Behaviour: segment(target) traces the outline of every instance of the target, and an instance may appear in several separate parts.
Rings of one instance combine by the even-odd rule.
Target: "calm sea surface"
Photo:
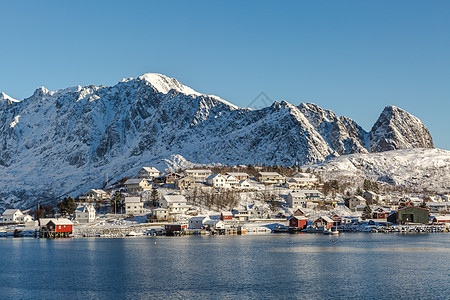
[[[309,234],[291,235],[237,236],[172,237],[121,238],[117,239],[91,238],[46,240],[42,239],[0,238],[0,299],[155,299],[193,298],[199,299],[264,298],[285,299],[450,299],[450,234],[357,234],[349,233],[337,237]]]

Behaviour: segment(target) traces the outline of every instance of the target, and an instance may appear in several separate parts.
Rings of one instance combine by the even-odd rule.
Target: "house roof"
[[[125,203],[137,203],[141,202],[141,198],[139,197],[125,197]]]
[[[174,203],[175,202],[185,202],[187,201],[185,197],[182,195],[164,195],[163,198],[168,202]]]
[[[185,170],[185,172],[189,172],[204,173],[209,173],[207,174],[211,173],[211,170],[205,169],[189,169]]]
[[[76,212],[83,212],[90,211],[94,210],[95,212],[95,209],[93,205],[81,205],[83,206],[79,206],[76,208]]]
[[[308,220],[308,218],[304,216],[292,216],[292,218],[296,218],[298,220]]]
[[[87,193],[92,192],[99,194],[106,194],[106,192],[100,189],[92,189],[88,191],[89,192]]]
[[[243,172],[227,172],[226,174],[234,176],[249,176],[247,173]]]
[[[52,222],[56,225],[73,225],[73,222],[68,219],[62,218],[58,218],[60,219],[51,219],[47,224],[50,222]]]
[[[220,213],[224,216],[232,216],[233,215],[232,212],[227,211]]]
[[[208,216],[195,216],[197,217],[192,217],[188,220],[193,221],[202,221],[206,219],[210,219],[209,218]]]
[[[10,215],[14,215],[17,211],[21,213],[22,212],[18,209],[7,209],[3,212],[2,216]]]
[[[360,201],[365,201],[363,202],[367,201],[361,196],[357,195],[358,196],[354,196],[354,199],[356,199]]]
[[[140,169],[150,173],[151,172],[155,172],[159,173],[160,171],[154,167],[143,167]]]
[[[327,216],[322,216],[317,219],[316,220],[316,221],[321,218],[322,219],[327,222],[330,223],[330,222],[334,222],[332,219]]]
[[[145,180],[146,182],[146,179],[144,178],[131,178],[133,179],[129,179],[123,184],[127,185],[134,184],[138,184]]]
[[[283,176],[276,172],[259,172],[260,175],[265,176],[276,176],[283,177]]]
[[[232,180],[238,181],[238,179],[233,175],[227,175],[226,177],[227,181]]]
[[[211,180],[218,177],[223,177],[225,180],[225,177],[219,173],[215,174],[212,174],[207,177],[206,180]]]

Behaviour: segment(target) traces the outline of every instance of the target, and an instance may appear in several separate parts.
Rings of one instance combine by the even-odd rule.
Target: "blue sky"
[[[148,72],[157,72],[173,77],[200,92],[217,95],[239,106],[247,106],[262,90],[273,100],[285,100],[296,105],[302,102],[312,102],[353,119],[368,131],[386,105],[396,105],[419,117],[431,131],[436,147],[450,149],[449,118],[450,104],[450,1],[444,1],[206,1],[12,1],[0,0],[0,38],[0,90],[17,99],[29,97],[37,87],[44,86],[51,90],[72,86],[94,84],[112,85],[125,77],[135,77]]]

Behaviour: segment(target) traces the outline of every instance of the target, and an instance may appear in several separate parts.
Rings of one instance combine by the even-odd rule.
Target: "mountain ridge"
[[[0,206],[45,201],[65,195],[75,196],[91,188],[102,186],[103,174],[107,173],[115,180],[131,175],[141,166],[146,164],[160,167],[175,166],[189,162],[188,165],[217,163],[227,165],[242,164],[287,165],[313,163],[346,154],[376,152],[395,149],[426,147],[433,148],[431,135],[419,119],[400,109],[383,111],[371,131],[367,132],[350,118],[335,115],[332,111],[323,109],[313,103],[303,103],[297,106],[284,101],[276,101],[270,106],[256,110],[238,107],[216,96],[201,94],[173,79],[160,74],[147,73],[135,79],[129,77],[110,87],[89,85],[84,87],[76,86],[51,92],[43,87],[36,89],[32,96],[21,101],[0,106],[0,115],[3,121],[0,125],[0,175],[8,179],[0,182]],[[25,201],[20,197],[33,197],[35,201]],[[16,182],[27,182],[25,187]],[[384,135],[389,138],[386,143]]]

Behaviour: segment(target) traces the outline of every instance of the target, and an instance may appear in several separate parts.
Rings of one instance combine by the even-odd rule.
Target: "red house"
[[[222,212],[221,215],[221,220],[232,220],[233,216],[234,215],[230,212]]]
[[[289,220],[289,227],[300,228],[306,228],[308,219],[306,217],[302,216],[292,216]]]
[[[333,214],[329,217],[332,221],[333,219],[333,226],[337,226],[341,224],[342,220],[342,218],[338,215],[335,213]]]
[[[382,208],[378,208],[374,210],[373,215],[373,219],[385,219],[390,215],[390,211],[386,210]]]
[[[325,230],[325,228],[330,228],[330,230],[333,226],[333,220],[326,216],[321,216],[313,222],[313,223],[316,228],[321,228],[322,226]]]
[[[41,223],[41,236],[46,238],[50,238],[69,237],[69,236],[73,231],[73,224],[70,220],[62,218],[58,219],[48,219],[42,222]]]

